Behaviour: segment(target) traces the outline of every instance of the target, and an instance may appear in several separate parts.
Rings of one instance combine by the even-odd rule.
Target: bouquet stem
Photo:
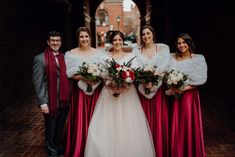
[[[115,97],[117,97],[121,94],[119,93],[115,93],[117,92],[113,93],[114,98]]]
[[[145,95],[149,95],[150,93],[150,88],[144,88],[145,90]]]
[[[87,90],[86,91],[90,93],[92,92],[92,86],[88,84],[87,85]]]

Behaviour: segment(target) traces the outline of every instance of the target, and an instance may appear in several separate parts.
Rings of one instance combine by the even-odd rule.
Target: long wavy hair
[[[178,39],[181,38],[186,42],[189,48],[189,50],[190,54],[195,53],[196,53],[196,48],[195,43],[192,38],[188,33],[183,33],[179,34],[176,38],[175,42],[175,46],[176,54],[180,56],[181,56],[181,53],[178,48]]]

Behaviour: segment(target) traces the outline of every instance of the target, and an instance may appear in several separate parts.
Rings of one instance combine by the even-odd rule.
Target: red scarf
[[[48,87],[48,93],[49,101],[48,99],[49,111],[50,115],[56,116],[57,110],[60,107],[65,107],[68,101],[69,91],[69,84],[68,79],[66,73],[66,67],[63,54],[59,51],[58,57],[59,67],[60,78],[59,91],[59,104],[57,104],[57,92],[58,94],[57,87],[57,64],[52,50],[48,47],[45,51],[44,53],[45,61],[45,66],[47,79]]]

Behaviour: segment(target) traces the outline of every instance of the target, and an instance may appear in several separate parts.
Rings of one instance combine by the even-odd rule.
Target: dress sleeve
[[[139,45],[135,45],[132,50],[132,54],[133,52],[136,56],[138,54],[140,50],[140,46]]]
[[[68,77],[69,78],[73,77],[77,72],[79,69],[78,70],[78,65],[71,55],[69,51],[65,53],[65,57],[66,69],[66,73]]]
[[[99,57],[98,55],[99,60],[98,58],[99,61],[97,62],[103,64],[105,63],[105,60],[110,59],[109,55],[107,54],[110,52],[103,50],[105,49],[102,50],[98,49]]]
[[[97,49],[98,56],[97,59],[98,57],[98,62],[96,63],[103,63],[104,61],[107,57],[107,51],[104,50],[106,49],[99,49],[101,48]]]
[[[167,66],[166,67],[164,72],[166,72],[172,69],[173,63],[173,53],[171,53],[170,56],[169,62]]]
[[[169,64],[171,55],[170,56],[170,51],[169,46],[165,44],[161,44],[160,48],[161,48],[160,52],[161,51],[159,55],[161,56],[156,57],[157,59],[156,61],[159,69],[162,73],[163,72],[167,71],[167,68]]]
[[[200,85],[204,84],[207,80],[207,65],[205,59],[203,55],[198,55],[196,60],[195,63],[195,68],[193,68],[193,69],[188,75],[189,79],[187,83],[187,84],[194,85]]]
[[[139,66],[137,59],[137,56],[133,53],[131,53],[131,55],[130,59],[134,58],[131,63],[131,68],[138,68]]]
[[[135,45],[133,48],[132,53],[136,56],[137,64],[138,67],[143,67],[144,65],[142,58],[141,49],[142,48],[138,45]]]

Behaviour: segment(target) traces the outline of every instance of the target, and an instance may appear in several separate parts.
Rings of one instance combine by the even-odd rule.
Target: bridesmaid
[[[207,65],[204,56],[200,54],[195,54],[195,46],[194,42],[190,36],[185,33],[181,33],[177,38],[175,43],[176,49],[176,53],[172,53],[171,60],[169,65],[169,69],[174,69],[182,72],[187,75],[189,79],[186,83],[186,86],[181,90],[168,89],[166,92],[167,95],[181,94],[181,98],[174,98],[172,106],[173,108],[171,126],[171,157],[205,157],[205,153],[203,136],[202,119],[201,113],[200,100],[197,86],[204,84],[207,79]]]
[[[86,80],[80,75],[76,75],[76,74],[83,62],[90,63],[98,63],[101,58],[101,54],[95,49],[91,47],[91,35],[89,29],[85,27],[81,27],[77,30],[76,35],[78,42],[78,47],[77,47],[65,53],[65,60],[67,68],[67,75],[72,81],[71,101],[71,105],[68,118],[68,126],[67,143],[66,148],[65,157],[83,157],[84,155],[85,146],[88,130],[89,125],[95,106],[97,100],[101,90],[101,88],[98,83],[93,83]],[[90,94],[86,92],[87,83],[91,84],[93,90]]]
[[[156,154],[156,157],[169,157],[169,144],[168,139],[169,141],[168,133],[169,135],[168,126],[169,125],[168,118],[168,114],[167,97],[165,94],[165,90],[161,82],[158,86],[154,86],[150,83],[146,85],[142,84],[138,86],[139,91],[139,95],[143,109],[146,115],[151,131],[154,143],[155,150]],[[139,65],[141,67],[145,65],[156,65],[161,72],[165,72],[170,60],[170,52],[169,48],[166,44],[160,43],[155,43],[155,34],[154,30],[151,26],[147,25],[142,28],[141,33],[141,47],[135,47],[133,50],[136,54]],[[146,95],[143,89],[144,85],[146,89],[147,88],[151,88],[150,91],[151,91],[149,95]]]

